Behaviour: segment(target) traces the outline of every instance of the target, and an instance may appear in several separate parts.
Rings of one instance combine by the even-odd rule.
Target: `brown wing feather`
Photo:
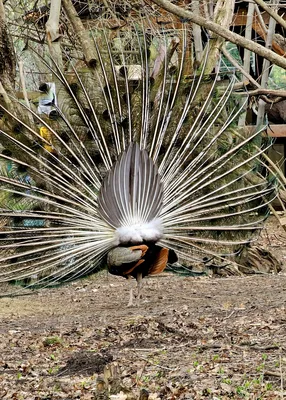
[[[132,274],[136,268],[140,265],[146,261],[144,259],[140,259],[138,262],[129,269],[128,270],[124,270],[123,274],[122,272],[123,276],[132,275]]]
[[[143,257],[146,253],[148,249],[148,246],[143,244],[142,245],[132,246],[128,248],[133,251],[134,250],[141,250],[142,252],[142,256],[140,257]]]
[[[148,273],[150,275],[154,275],[163,272],[166,267],[168,260],[169,254],[169,250],[166,248],[162,248],[157,254],[154,261],[150,267]]]

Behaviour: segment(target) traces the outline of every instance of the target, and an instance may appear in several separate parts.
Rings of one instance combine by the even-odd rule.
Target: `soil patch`
[[[149,399],[279,399],[286,395],[286,356],[285,352],[286,334],[286,250],[285,246],[286,234],[272,217],[258,242],[276,253],[284,266],[280,275],[256,275],[241,277],[214,278],[210,277],[181,277],[169,273],[145,279],[144,299],[138,307],[126,308],[130,286],[124,279],[103,274],[57,289],[44,290],[21,297],[0,299],[0,398],[17,400],[72,399],[101,399],[104,391],[110,393],[104,398],[119,399],[138,399],[140,391],[145,388],[150,394]]]

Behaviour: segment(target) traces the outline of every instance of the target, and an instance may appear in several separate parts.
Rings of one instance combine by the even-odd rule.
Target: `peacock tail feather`
[[[73,54],[65,55],[65,69],[60,68],[55,61],[38,58],[50,77],[50,83],[41,85],[42,93],[50,99],[52,112],[45,114],[10,97],[11,106],[2,103],[1,133],[0,258],[0,282],[20,281],[30,287],[55,285],[97,272],[106,266],[107,254],[118,245],[153,242],[172,250],[178,255],[180,264],[190,266],[206,257],[224,258],[233,256],[258,233],[268,212],[267,205],[275,196],[275,185],[262,175],[261,155],[270,145],[262,140],[261,131],[250,131],[237,123],[245,106],[235,94],[236,75],[231,70],[220,75],[220,62],[212,74],[205,74],[208,58],[208,43],[206,43],[202,62],[196,68],[192,55],[192,34],[187,23],[176,21],[172,29],[155,26],[147,14],[127,21],[122,28],[115,31],[99,25],[90,29],[96,55],[96,63],[88,66],[82,60],[81,50],[77,47]],[[54,88],[54,96],[49,92]]]

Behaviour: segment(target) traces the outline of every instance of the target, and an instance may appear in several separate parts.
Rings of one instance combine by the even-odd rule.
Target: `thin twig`
[[[237,310],[233,310],[228,316],[224,318],[225,320],[230,318]]]
[[[267,370],[265,370],[264,373],[264,375],[276,377],[281,378],[281,373],[279,372]]]
[[[233,66],[241,72],[255,87],[260,88],[260,86],[250,74],[236,61],[234,57],[232,57],[230,53],[226,50],[225,46],[223,46],[221,50],[224,56],[231,62]]]
[[[260,11],[258,6],[257,5],[256,3],[255,6],[255,12],[258,18],[260,24],[266,35],[267,29],[267,28],[265,24]]]

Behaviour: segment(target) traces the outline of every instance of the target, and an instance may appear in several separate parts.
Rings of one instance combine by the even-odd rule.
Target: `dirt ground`
[[[144,299],[138,307],[127,308],[129,286],[125,280],[102,273],[98,276],[56,289],[43,290],[39,293],[21,297],[0,299],[0,399],[26,400],[89,399],[136,399],[147,400],[158,399],[281,399],[286,398],[286,234],[272,217],[261,237],[260,242],[272,250],[282,262],[283,268],[279,275],[255,275],[243,277],[216,278],[212,277],[182,277],[170,273],[146,279],[144,289]]]

